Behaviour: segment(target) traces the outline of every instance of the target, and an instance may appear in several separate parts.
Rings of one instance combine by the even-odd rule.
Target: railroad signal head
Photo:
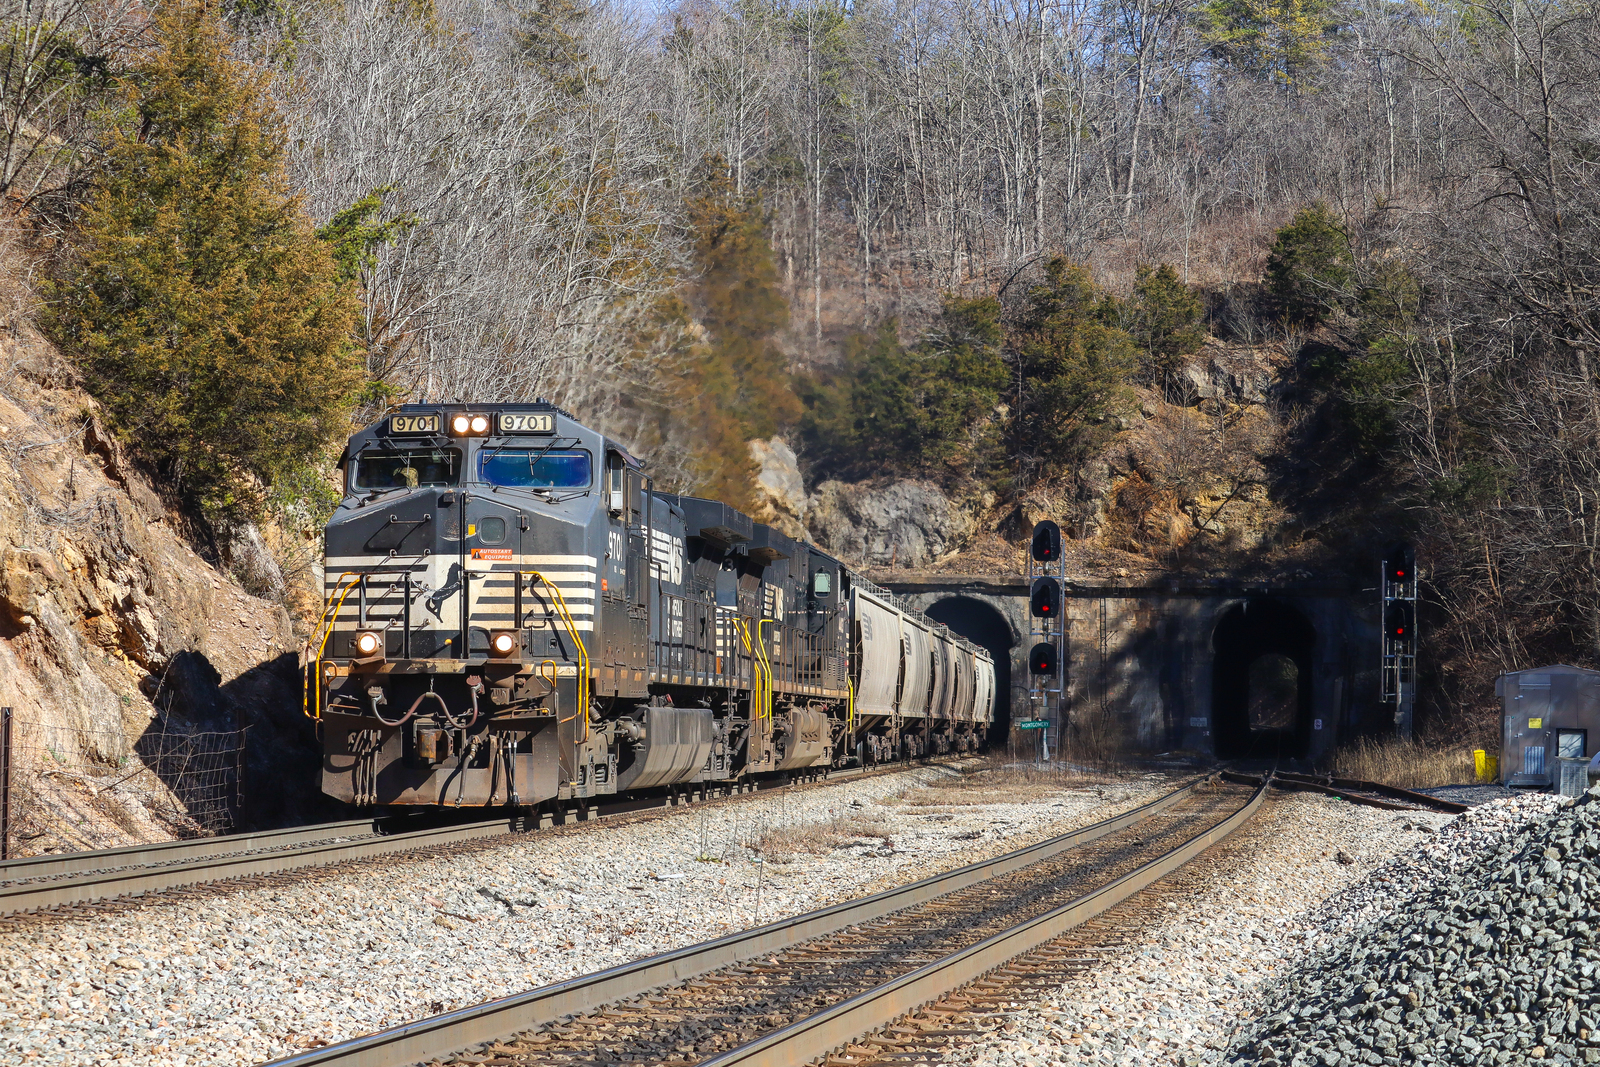
[[[1045,676],[1053,676],[1057,674],[1059,661],[1058,650],[1054,644],[1047,642],[1042,642],[1035,645],[1030,652],[1029,661],[1029,669],[1031,674]]]
[[[1055,618],[1061,614],[1061,591],[1059,582],[1055,578],[1039,577],[1034,580],[1030,594],[1030,612],[1034,617],[1045,618]]]
[[[1039,562],[1052,562],[1060,559],[1063,551],[1062,533],[1058,524],[1050,520],[1043,520],[1034,527],[1031,545],[1031,558]]]
[[[1393,641],[1415,641],[1415,623],[1414,614],[1410,603],[1403,601],[1395,601],[1385,605],[1384,620],[1386,636]]]
[[[1386,554],[1384,562],[1384,575],[1387,582],[1398,584],[1411,581],[1415,578],[1415,563],[1414,552],[1408,543],[1398,543],[1390,548]]]

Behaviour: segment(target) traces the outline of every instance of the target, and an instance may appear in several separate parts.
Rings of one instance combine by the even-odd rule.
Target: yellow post
[[[1492,755],[1487,757],[1487,777],[1486,781],[1493,783],[1498,782],[1499,778],[1498,757]]]
[[[1487,781],[1487,753],[1483,749],[1478,749],[1473,751],[1475,779],[1478,783],[1483,783]]]

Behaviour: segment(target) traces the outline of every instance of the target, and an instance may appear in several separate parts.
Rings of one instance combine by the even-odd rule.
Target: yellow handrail
[[[580,743],[585,743],[589,740],[590,722],[590,712],[587,688],[589,669],[589,661],[586,647],[580,636],[569,608],[560,589],[540,572],[518,572],[527,573],[535,580],[541,582],[552,593],[559,610],[559,615],[573,641],[578,653],[577,704],[577,713],[582,716],[584,724],[584,735]],[[518,619],[517,623],[520,630],[522,620]]]
[[[746,651],[750,654],[756,677],[752,692],[750,721],[753,723],[763,718],[762,703],[765,693],[762,678],[762,668],[758,652],[755,645],[752,641],[747,623],[741,616],[735,615],[734,622],[740,633]]]
[[[852,743],[854,740],[854,733],[856,726],[856,719],[855,696],[853,681],[847,676],[847,691],[848,695],[847,706],[847,733]]]
[[[322,680],[320,667],[323,654],[340,610],[350,591],[365,575],[361,573],[343,572],[337,581],[344,583],[335,602],[332,596],[328,597],[321,618],[306,646],[309,652],[313,643],[317,645],[316,653],[307,667],[313,681],[303,685],[303,698],[302,711],[306,717],[320,721]],[[313,712],[311,694],[313,685],[317,696]],[[319,643],[316,634],[322,634]]]
[[[774,672],[768,650],[762,638],[762,627],[767,624],[776,620],[762,619],[757,621],[756,634],[757,653],[763,666],[765,675],[763,700],[766,716],[770,721],[772,714],[774,682]]]

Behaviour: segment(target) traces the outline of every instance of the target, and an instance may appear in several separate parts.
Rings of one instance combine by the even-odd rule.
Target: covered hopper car
[[[532,806],[543,803],[977,749],[993,714],[996,678],[989,653],[903,605],[830,556],[717,501],[656,492],[626,449],[552,405],[540,404],[406,405],[351,437],[343,459],[346,494],[325,530],[325,611],[304,655],[306,713],[317,719],[323,747],[322,788],[331,796],[360,805]]]

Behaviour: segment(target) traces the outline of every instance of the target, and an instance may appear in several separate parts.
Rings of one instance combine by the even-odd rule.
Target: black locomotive
[[[824,553],[719,502],[654,492],[636,460],[615,442],[544,404],[407,405],[351,437],[343,461],[346,495],[325,530],[325,612],[304,657],[307,713],[321,721],[324,792],[353,804],[517,806],[706,782],[727,783],[754,775],[975,749],[993,713],[994,671],[988,653],[913,611]]]

